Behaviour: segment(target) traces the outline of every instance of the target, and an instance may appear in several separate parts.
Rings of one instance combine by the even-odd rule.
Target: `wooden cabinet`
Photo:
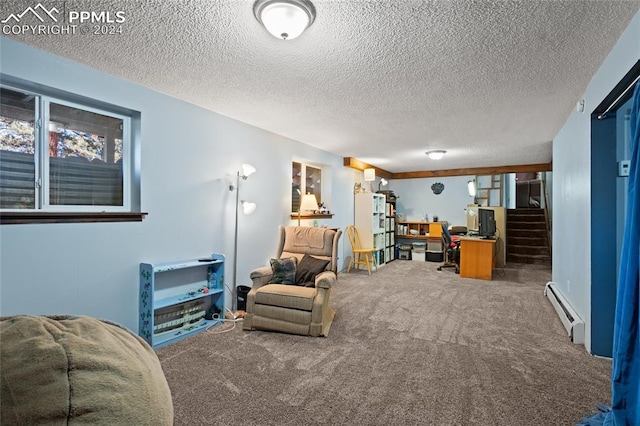
[[[359,231],[362,247],[367,248],[373,247],[376,251],[375,254],[378,265],[385,264],[385,254],[386,244],[385,240],[386,215],[386,203],[384,195],[370,192],[355,193],[355,213],[354,224]]]
[[[488,240],[477,238],[469,238],[463,237],[460,241],[460,277],[467,278],[473,278],[487,280],[491,280],[493,268],[495,267],[495,260],[496,240]]]

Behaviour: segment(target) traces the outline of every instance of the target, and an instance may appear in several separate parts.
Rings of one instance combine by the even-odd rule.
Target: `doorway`
[[[630,159],[630,127],[629,117],[633,90],[640,77],[640,61],[638,61],[591,115],[591,325],[592,354],[611,357],[612,353],[617,284],[625,216],[628,177],[624,176],[624,162]]]

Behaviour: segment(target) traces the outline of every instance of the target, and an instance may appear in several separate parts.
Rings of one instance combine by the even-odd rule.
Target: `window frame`
[[[306,184],[307,176],[307,166],[320,171],[320,192],[319,197],[317,197],[318,204],[323,203],[328,209],[328,200],[330,193],[326,185],[328,181],[327,178],[329,172],[330,166],[323,164],[303,160],[298,158],[294,158],[291,163],[291,171],[293,172],[294,163],[298,163],[301,167],[300,174],[300,184],[299,188],[300,194],[300,198],[308,192]],[[293,208],[294,187],[294,183],[292,179],[291,184],[290,207]],[[291,217],[298,216],[298,208],[296,208],[291,211]],[[329,215],[324,215],[316,214],[312,215],[306,214],[307,217],[316,217],[324,216],[328,217]]]
[[[40,100],[42,112],[42,124],[40,125],[41,137],[40,144],[42,164],[42,173],[41,177],[42,181],[41,190],[40,211],[88,212],[126,212],[130,211],[130,181],[131,175],[130,171],[131,131],[131,118],[120,114],[111,113],[111,112],[76,103],[44,96],[41,96]],[[121,206],[101,205],[59,205],[51,204],[50,197],[51,184],[47,185],[43,182],[50,180],[50,155],[49,151],[45,146],[47,138],[46,135],[50,121],[50,106],[52,103],[73,108],[122,120],[123,148],[122,166],[123,192],[123,202]]]
[[[140,210],[140,113],[126,108],[56,89],[51,88],[0,73],[0,87],[38,97],[35,103],[34,119],[35,207],[26,209],[0,209],[0,224],[41,223],[87,222],[141,221],[147,214]],[[49,108],[52,103],[114,118],[122,121],[122,205],[53,205],[49,198],[50,184],[49,177],[50,158],[48,146]]]

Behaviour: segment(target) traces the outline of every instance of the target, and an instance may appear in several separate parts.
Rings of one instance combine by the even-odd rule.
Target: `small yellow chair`
[[[371,275],[371,266],[372,264],[377,272],[377,264],[374,253],[376,250],[373,248],[362,248],[361,240],[357,228],[353,225],[348,225],[346,230],[352,249],[353,254],[350,260],[347,271],[348,273],[353,265],[358,270],[360,265],[366,265],[369,275]]]

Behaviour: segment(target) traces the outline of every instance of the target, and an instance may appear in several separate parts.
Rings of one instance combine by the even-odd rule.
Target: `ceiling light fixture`
[[[256,18],[274,37],[286,40],[290,40],[294,39],[303,33],[314,21],[316,12],[315,8],[311,2],[307,0],[257,0],[254,4],[254,14]]]
[[[434,150],[430,151],[427,151],[426,154],[430,159],[437,160],[443,158],[446,152],[445,150]]]

